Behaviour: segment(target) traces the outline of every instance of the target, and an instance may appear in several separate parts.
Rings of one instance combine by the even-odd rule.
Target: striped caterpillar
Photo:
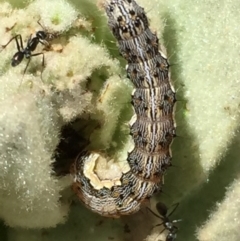
[[[132,95],[132,103],[135,113],[130,123],[130,133],[134,142],[134,148],[128,155],[127,160],[129,167],[128,171],[122,174],[119,181],[109,186],[95,187],[91,182],[90,177],[86,176],[85,168],[89,160],[98,158],[99,154],[87,152],[81,153],[75,161],[70,171],[74,177],[73,190],[84,204],[93,211],[103,216],[114,217],[118,217],[122,215],[128,215],[137,212],[140,208],[143,201],[149,198],[156,192],[161,190],[164,172],[171,164],[171,157],[170,146],[175,135],[175,125],[173,115],[174,104],[176,101],[174,89],[170,82],[169,64],[165,56],[159,49],[158,38],[149,28],[149,23],[143,8],[138,5],[134,0],[104,0],[104,7],[109,19],[108,24],[113,34],[117,39],[121,55],[127,60],[128,64],[126,68],[128,76],[135,86],[135,89]]]

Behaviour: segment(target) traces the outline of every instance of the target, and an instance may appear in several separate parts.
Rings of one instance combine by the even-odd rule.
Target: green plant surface
[[[84,208],[71,191],[72,176],[56,176],[51,166],[56,162],[56,149],[61,140],[62,128],[80,119],[88,123],[87,127],[80,133],[89,139],[89,147],[97,151],[103,151],[118,163],[124,163],[131,143],[127,124],[133,114],[130,103],[132,85],[126,77],[125,68],[125,60],[119,56],[116,42],[107,26],[107,19],[97,0],[73,0],[68,2],[61,0],[36,0],[22,4],[21,1],[0,2],[0,45],[5,45],[13,35],[21,34],[25,47],[29,36],[42,28],[37,22],[39,20],[44,29],[55,34],[49,46],[39,45],[34,53],[44,52],[45,67],[42,72],[42,55],[32,57],[28,68],[23,76],[26,65],[26,59],[16,67],[10,66],[10,60],[17,50],[14,40],[5,48],[0,49],[0,179],[0,217],[3,223],[0,227],[0,241],[72,240],[112,240],[116,241],[129,240],[165,241],[167,231],[161,233],[160,227],[152,229],[153,224],[162,223],[144,208],[137,214],[115,220],[101,217]],[[177,137],[172,144],[173,166],[167,170],[164,180],[163,193],[158,194],[148,203],[153,211],[156,201],[163,201],[170,209],[174,203],[181,202],[171,219],[183,219],[179,224],[178,241],[239,241],[240,237],[238,230],[240,213],[239,198],[239,134],[240,74],[239,63],[240,43],[239,18],[240,4],[239,0],[194,0],[190,2],[182,0],[136,0],[140,5],[145,8],[152,30],[157,32],[163,51],[166,51],[171,67],[171,78],[176,90],[178,102],[175,114],[177,126]],[[97,123],[97,128],[91,126],[89,119]]]

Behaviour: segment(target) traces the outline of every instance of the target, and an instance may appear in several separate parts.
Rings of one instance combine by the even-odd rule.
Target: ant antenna
[[[41,40],[45,41],[44,42],[45,47],[46,46],[50,46],[49,45],[48,41],[50,41],[57,37],[59,34],[55,32],[56,33],[52,33],[43,26],[40,22],[41,18],[37,21],[37,22],[39,26],[44,30],[41,31],[37,31],[36,35],[40,33],[44,34],[45,36],[45,38]]]
[[[162,223],[155,225],[155,227],[163,225],[164,227],[160,234],[166,230],[170,231],[166,237],[166,241],[173,241],[176,239],[178,230],[178,227],[174,225],[174,224],[183,220],[180,219],[171,221],[169,218],[175,211],[179,205],[179,203],[175,204],[173,210],[168,214],[167,215],[168,210],[165,204],[161,202],[159,202],[156,204],[156,208],[159,214],[159,215],[157,214],[147,207],[148,210],[156,217],[162,220]]]

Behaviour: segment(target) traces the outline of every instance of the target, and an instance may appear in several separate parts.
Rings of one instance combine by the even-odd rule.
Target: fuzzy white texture
[[[1,45],[5,45],[14,35],[21,34],[24,49],[27,41],[35,36],[36,31],[42,30],[46,31],[63,32],[63,40],[52,44],[50,50],[44,51],[41,43],[32,54],[44,52],[45,67],[41,76],[43,55],[33,56],[24,77],[23,73],[27,62],[25,58],[16,68],[10,65],[11,58],[17,51],[15,39],[5,48],[1,47],[0,80],[0,106],[1,110],[0,117],[1,126],[0,145],[1,150],[0,159],[1,178],[0,191],[0,202],[1,206],[0,217],[9,227],[40,228],[54,227],[66,220],[69,208],[68,196],[62,196],[62,191],[71,185],[70,179],[62,178],[55,178],[51,165],[54,161],[53,157],[57,146],[60,140],[60,130],[63,125],[73,120],[84,112],[91,112],[94,108],[89,107],[92,97],[92,93],[86,90],[86,84],[92,73],[103,67],[107,69],[106,76],[119,73],[118,61],[113,61],[103,47],[92,43],[87,38],[80,36],[70,36],[67,42],[65,32],[72,26],[76,31],[83,26],[90,26],[89,22],[80,16],[77,23],[73,22],[76,18],[78,12],[65,1],[55,1],[55,8],[50,2],[40,0],[32,2],[26,9],[12,9],[10,5],[5,3],[0,7],[1,23],[0,29]],[[44,22],[43,19],[54,20],[54,17],[58,17],[59,28],[53,28],[49,22]],[[44,29],[36,23],[39,19]]]
[[[37,0],[39,1],[34,1],[29,7],[29,9],[32,13],[34,15],[40,15],[41,17],[40,21],[42,22],[43,26],[48,26],[49,29],[56,32],[62,32],[68,30],[71,26],[71,25],[76,19],[78,15],[78,13],[67,1],[63,0],[50,0],[52,1],[44,0]]]
[[[178,111],[184,114],[182,123],[177,123],[180,131],[180,137],[176,138],[173,145],[173,162],[176,166],[167,172],[165,180],[164,191],[171,196],[171,202],[182,200],[180,206],[184,208],[182,226],[186,225],[188,218],[194,216],[190,225],[196,227],[202,225],[195,223],[205,200],[210,200],[217,194],[214,186],[209,195],[201,195],[200,190],[192,194],[199,203],[199,207],[195,213],[190,210],[193,206],[197,207],[197,203],[185,204],[191,194],[191,190],[198,187],[206,181],[210,173],[214,173],[230,145],[239,125],[239,107],[240,97],[239,88],[240,72],[239,67],[240,38],[238,29],[240,4],[238,0],[219,0],[205,1],[195,0],[191,2],[179,0],[159,1],[139,0],[149,16],[152,30],[156,31],[168,51],[175,84],[183,93],[180,99],[185,99],[187,104]],[[84,66],[89,66],[92,59],[84,64],[79,57],[75,60],[78,65],[68,65],[67,55],[77,58],[80,48],[71,45],[74,41],[74,37],[69,43],[69,48],[77,51],[65,54],[65,45],[62,53],[55,53],[49,52],[45,54],[47,63],[51,60],[52,68],[47,64],[43,73],[45,83],[52,83],[61,93],[57,99],[57,105],[64,120],[68,121],[80,114],[86,109],[92,113],[92,117],[103,123],[111,123],[111,125],[102,125],[100,131],[104,148],[115,145],[113,132],[118,128],[118,117],[123,109],[119,105],[122,100],[110,107],[111,100],[117,100],[111,93],[107,93],[106,105],[96,102],[105,89],[100,90],[100,95],[94,97],[94,106],[89,107],[91,96],[85,96],[82,90],[78,85],[84,83],[91,74]],[[231,186],[220,208],[210,217],[205,216],[205,226],[197,231],[199,240],[215,241],[219,240],[218,231],[222,234],[223,240],[239,241],[238,230],[239,217],[238,202],[239,191],[237,179]],[[13,13],[14,20],[7,16],[9,6],[5,4],[3,8],[1,26],[10,28],[15,22],[23,24],[16,25],[12,31],[16,32],[21,29],[21,33],[25,36],[24,41],[29,35],[29,29],[23,27],[33,22],[33,18],[26,18],[25,10],[18,10]],[[77,215],[64,226],[69,228],[62,233],[62,227],[57,228],[45,236],[45,240],[50,240],[54,237],[65,240],[74,233],[72,240],[80,233],[71,222],[76,223],[82,221],[82,215]],[[94,225],[85,228],[79,240],[95,239],[106,240],[109,235],[114,237],[118,240],[124,240],[124,235],[119,235],[120,228],[116,228],[116,233],[109,232],[110,227],[101,228],[103,233],[100,237]],[[10,240],[40,240],[42,233],[24,230],[16,233],[19,233]],[[2,60],[0,64],[1,74],[7,70],[6,61],[10,59],[12,55],[6,48],[1,54]],[[143,240],[149,233],[149,229],[142,228],[143,235],[133,229],[131,233],[131,240]],[[79,36],[79,41],[86,43],[81,49],[85,58],[92,45],[90,41],[85,40]],[[12,35],[11,31],[6,33],[2,27],[0,31],[2,44],[6,43]],[[119,73],[119,64],[117,60],[115,63],[110,64],[110,74]],[[186,237],[182,235],[180,228],[178,240],[195,240],[194,233]],[[90,213],[86,213],[87,223],[93,223],[98,218]],[[12,76],[24,70],[24,64],[18,68],[10,68]],[[121,150],[117,151],[116,156],[125,157],[127,148],[125,144]],[[74,112],[78,102],[74,98],[79,98],[83,103],[84,108]],[[227,167],[217,184],[231,175]],[[158,229],[147,240],[154,240],[160,238]],[[82,72],[67,71],[67,80],[65,64],[69,70],[82,66]],[[67,56],[59,62],[63,63],[54,71],[54,66],[58,64],[57,58],[61,58],[62,54]],[[99,141],[94,139],[92,134],[92,142],[96,148],[101,146]],[[36,61],[36,66],[40,66],[41,57],[36,57],[32,62]],[[79,89],[84,96],[80,99],[75,88]],[[99,12],[90,11],[89,9],[90,18]],[[9,93],[13,93],[11,87],[11,81],[8,82]],[[95,70],[103,65],[97,64],[91,70]],[[107,27],[101,25],[96,27],[107,29]],[[113,118],[112,124],[107,118]],[[95,61],[100,62],[96,55]],[[217,201],[213,198],[212,205]],[[51,21],[55,18],[47,17]],[[97,113],[104,113],[97,117]],[[138,227],[139,221],[134,225]],[[107,83],[103,86],[106,90]],[[119,106],[119,111],[114,109]],[[49,10],[49,16],[53,16]],[[57,78],[51,78],[56,74]],[[37,132],[40,128],[35,128]],[[181,138],[181,129],[183,134]]]
[[[148,236],[146,240],[151,241],[165,241],[166,239],[166,233],[162,232],[161,234],[158,230],[157,233],[154,229],[153,232],[153,233]]]
[[[197,233],[197,237],[199,241],[215,241],[219,240],[224,241],[228,241],[230,240],[235,241],[240,240],[240,235],[239,231],[240,219],[239,221],[240,213],[240,180],[238,177],[227,190],[225,199],[221,203],[217,203],[216,208],[211,215],[209,220],[199,229]]]
[[[67,240],[71,241],[78,240],[82,241],[103,240],[111,240],[113,239],[117,241],[124,240],[130,240],[137,241],[141,240],[145,230],[151,230],[151,215],[145,212],[144,213],[140,212],[136,215],[132,216],[125,220],[121,219],[114,219],[104,218],[98,215],[96,215],[84,208],[79,205],[73,205],[70,212],[70,216],[68,222],[54,229],[42,230],[11,229],[9,228],[8,241],[22,241],[27,240],[31,241],[52,240],[64,241]],[[126,230],[129,228],[130,232]]]
[[[172,179],[172,186],[171,195],[175,195],[180,188],[182,193],[188,194],[193,187],[199,187],[199,204],[191,202],[190,207],[199,206],[206,200],[210,200],[219,195],[215,187],[207,192],[207,195],[201,195],[201,183],[207,180],[208,175],[214,172],[221,161],[228,150],[234,137],[239,136],[238,130],[239,126],[240,82],[239,57],[240,47],[239,42],[240,34],[238,28],[240,4],[238,0],[218,1],[202,1],[196,0],[189,3],[178,0],[170,0],[167,4],[162,0],[160,10],[161,14],[167,18],[166,31],[165,46],[174,50],[176,68],[178,72],[174,74],[181,86],[187,103],[184,112],[186,124],[192,141],[190,145],[184,149],[186,159],[178,163],[182,167],[177,174],[176,179]],[[212,241],[219,240],[228,240],[235,241],[239,240],[238,229],[239,225],[239,200],[231,195],[239,193],[237,185],[233,182],[231,191],[226,193],[225,200],[217,212],[209,217],[207,222],[203,229],[198,231],[198,239]],[[227,181],[230,176],[239,176],[239,171],[232,172],[226,163],[226,169],[215,183],[222,186],[222,179]],[[185,208],[185,217],[193,215],[189,208]],[[201,209],[200,207],[195,216],[190,219],[197,220]],[[229,166],[239,161],[238,154]],[[195,162],[195,169],[191,168],[191,162]],[[193,233],[190,240],[195,240]],[[180,180],[184,180],[185,184],[183,186]],[[188,240],[182,236],[180,240]],[[183,217],[183,226],[186,218]],[[198,192],[195,193],[196,201]],[[193,174],[196,178],[194,182]],[[171,66],[173,71],[175,67]]]
[[[171,54],[176,56],[169,60],[173,65],[170,70],[177,71],[174,81],[179,83],[179,88],[183,88],[184,98],[186,101],[186,107],[181,109],[184,114],[184,120],[188,129],[188,135],[191,135],[191,142],[189,145],[179,144],[179,142],[187,142],[186,137],[182,139],[179,136],[175,141],[179,146],[183,146],[182,150],[174,153],[173,159],[180,167],[177,171],[176,176],[176,166],[166,178],[166,190],[178,201],[180,197],[187,195],[195,187],[200,187],[200,184],[206,181],[210,170],[214,171],[217,165],[221,161],[233,139],[238,134],[237,129],[239,126],[239,111],[240,93],[239,89],[240,72],[238,67],[240,46],[239,43],[239,35],[238,26],[240,5],[238,1],[195,1],[190,4],[183,1],[174,0],[166,2],[164,1],[149,1],[139,0],[142,4],[151,20],[151,29],[158,29],[159,25],[162,26],[160,19],[166,20],[165,33],[158,33],[159,38],[163,35],[164,43],[167,49],[172,49]],[[227,232],[228,224],[222,227],[222,232]],[[225,211],[231,216],[231,209]],[[180,122],[180,132],[183,127]],[[228,168],[224,175],[228,175]],[[167,183],[171,179],[171,185]],[[237,205],[234,209],[238,210]],[[235,237],[234,241],[239,239]]]
[[[38,88],[27,93],[20,91],[20,87],[22,76],[17,68],[9,68],[9,60],[12,56],[11,52],[4,49],[1,53],[2,61],[1,74],[7,69],[11,70],[1,76],[0,100],[1,116],[1,137],[0,144],[1,148],[0,167],[1,171],[0,200],[1,205],[0,216],[8,226],[33,227],[31,228],[56,226],[56,224],[64,221],[68,211],[68,205],[59,203],[61,184],[57,179],[51,176],[52,172],[50,165],[52,162],[52,154],[59,141],[59,136],[60,126],[53,124],[59,118],[49,98],[45,98],[43,92]],[[7,38],[10,38],[10,32],[4,33],[4,29],[13,27],[17,18],[24,15],[22,10],[14,11],[8,5],[9,11],[13,14],[10,18],[6,12],[1,12],[2,16],[1,34],[3,34],[2,41],[7,42]],[[39,81],[39,79],[25,75],[25,81]],[[24,64],[20,67],[25,68]]]
[[[0,167],[1,171],[0,178],[0,203],[1,205],[0,216],[8,226],[17,226],[30,228],[55,226],[56,223],[63,222],[68,212],[68,206],[63,204],[59,203],[61,185],[56,178],[52,177],[52,169],[50,165],[53,162],[52,155],[59,140],[59,126],[54,125],[58,118],[57,114],[49,98],[43,95],[41,90],[27,93],[18,91],[19,81],[18,75],[9,73],[0,79],[1,88],[0,117],[0,150]]]
[[[137,2],[140,6],[144,8],[144,9],[147,14],[149,20],[151,30],[156,33],[159,39],[160,39],[159,44],[162,45],[163,45],[162,40],[162,35],[165,25],[165,18],[160,15],[161,7],[161,1],[153,0],[154,1],[138,0]]]
[[[118,76],[114,75],[114,76],[108,79],[101,90],[99,97],[97,100],[97,107],[98,113],[95,118],[99,118],[103,122],[101,129],[95,131],[91,136],[91,147],[94,148],[107,149],[110,147],[114,147],[114,143],[112,143],[113,136],[116,130],[117,125],[119,121],[119,118],[123,109],[126,105],[126,104],[130,103],[130,97],[132,89],[132,84],[128,81],[130,80],[122,79]]]
[[[240,46],[239,43],[240,33],[237,29],[240,16],[234,13],[240,9],[239,1],[232,0],[224,1],[201,1],[195,0],[190,4],[186,4],[182,1],[172,0],[167,4],[168,9],[166,10],[171,18],[175,19],[175,23],[177,44],[176,48],[178,52],[176,54],[179,61],[177,64],[181,65],[181,72],[179,77],[183,82],[186,87],[184,89],[187,103],[186,120],[191,130],[195,140],[195,144],[198,148],[199,162],[204,172],[208,172],[215,167],[220,159],[225,154],[229,144],[235,135],[239,125],[240,83],[240,71],[237,67],[238,63]]]
[[[92,44],[89,40],[80,36],[70,38],[68,45],[66,45],[61,54],[49,54],[47,60],[51,61],[51,65],[47,66],[43,74],[43,78],[50,79],[53,74],[55,75],[55,85],[58,90],[70,97],[63,96],[62,101],[62,106],[60,107],[60,111],[65,121],[69,121],[74,119],[78,115],[83,112],[90,103],[92,95],[90,92],[86,92],[80,85],[86,83],[86,79],[91,76],[92,72],[103,67],[108,67],[109,72],[114,72],[116,68],[115,66],[117,62],[110,59],[105,49],[97,45]],[[97,56],[101,56],[101,61],[95,57]],[[92,108],[87,111],[91,112],[93,108]],[[68,90],[66,94],[66,89]]]

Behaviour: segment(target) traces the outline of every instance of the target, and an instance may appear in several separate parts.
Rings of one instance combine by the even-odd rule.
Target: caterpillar
[[[133,138],[134,146],[133,150],[128,153],[127,161],[129,166],[128,170],[122,174],[118,181],[110,185],[100,186],[93,185],[91,177],[86,175],[86,167],[90,160],[99,158],[101,154],[85,151],[78,156],[71,168],[71,172],[74,178],[73,189],[81,201],[89,208],[93,211],[103,216],[118,218],[122,215],[129,215],[138,211],[145,199],[149,199],[154,193],[161,190],[163,183],[163,177],[166,170],[171,164],[171,155],[170,146],[175,135],[175,125],[173,112],[176,100],[175,96],[175,92],[170,80],[169,64],[166,57],[162,52],[159,46],[158,37],[150,30],[148,20],[145,12],[143,8],[139,6],[135,0],[105,0],[103,6],[108,17],[108,25],[118,42],[120,54],[127,60],[127,64],[126,69],[128,78],[133,82],[135,89],[132,94],[132,105],[135,113],[130,122],[130,134]]]

